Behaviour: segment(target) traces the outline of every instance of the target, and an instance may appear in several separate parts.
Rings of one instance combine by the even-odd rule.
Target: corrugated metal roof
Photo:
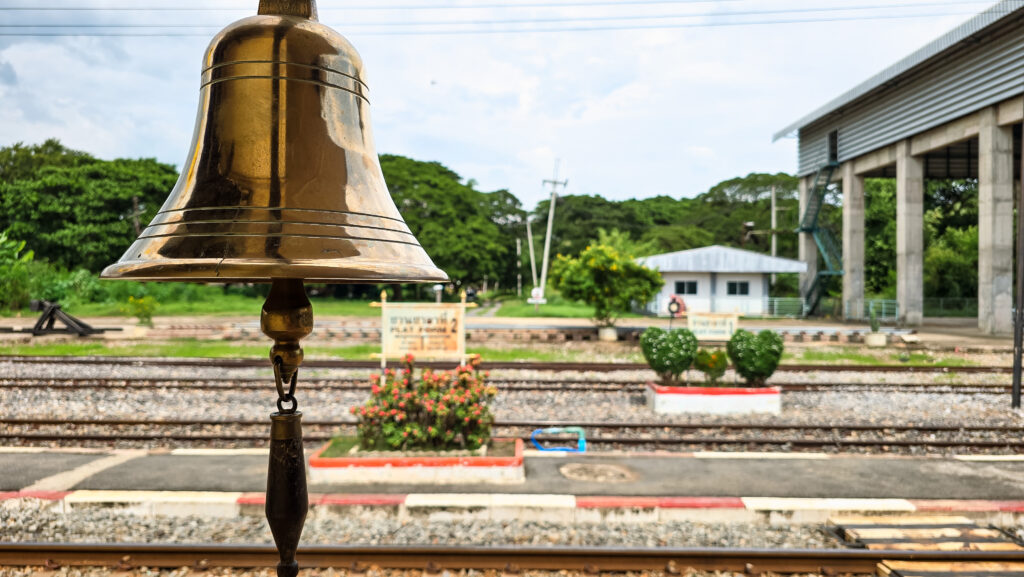
[[[846,106],[906,74],[961,42],[983,31],[989,27],[1020,12],[1024,7],[1024,0],[1003,0],[984,11],[918,50],[807,115],[774,134],[773,141],[781,139],[839,109]]]
[[[704,272],[727,273],[801,273],[807,270],[807,264],[796,260],[777,257],[773,257],[755,252],[716,245],[706,247],[639,258],[637,261],[645,266],[657,269],[661,272]]]

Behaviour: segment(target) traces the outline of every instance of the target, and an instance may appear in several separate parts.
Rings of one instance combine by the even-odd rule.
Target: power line
[[[572,32],[586,32],[707,28],[750,26],[783,25],[813,23],[918,19],[975,14],[975,12],[948,12],[942,13],[841,17],[781,19],[752,21],[685,23],[631,24],[604,26],[489,29],[465,30],[415,30],[355,32],[361,36],[438,36]],[[75,31],[61,32],[8,32],[0,31],[0,37],[191,37],[208,36],[208,32],[109,32],[91,31],[79,32]],[[100,28],[112,28],[117,26],[100,26]],[[131,28],[140,28],[134,24]],[[154,28],[166,28],[161,25]],[[1002,12],[1006,15],[1012,11]]]
[[[345,28],[383,26],[381,27],[404,26],[440,26],[526,24],[656,20],[706,18],[719,18],[810,13],[829,13],[855,11],[901,9],[915,7],[946,6],[949,2],[927,2],[919,3],[858,5],[821,8],[802,8],[704,13],[601,16],[488,20],[467,20],[384,22],[350,22],[345,24]],[[178,24],[76,24],[21,23],[17,24],[0,24],[0,28],[135,28],[145,29],[202,28],[214,28],[214,25]],[[989,0],[974,0],[985,3]]]
[[[319,6],[319,12],[356,10],[363,11],[392,10],[452,10],[475,9],[506,9],[611,6],[669,5],[706,4],[721,2],[736,2],[741,0],[614,0],[606,1],[501,3],[460,5],[357,5],[334,8]],[[193,7],[146,6],[78,7],[0,6],[0,11],[122,11],[126,12],[155,11],[203,12],[208,11],[251,11],[253,7],[213,7],[209,6]]]

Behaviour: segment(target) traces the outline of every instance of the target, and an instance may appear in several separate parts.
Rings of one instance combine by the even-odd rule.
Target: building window
[[[675,294],[680,295],[697,295],[697,281],[677,281],[675,284]]]
[[[827,146],[828,160],[831,163],[838,163],[838,149],[839,143],[838,134],[838,130],[834,130],[828,134],[828,142]]]
[[[727,283],[727,294],[730,296],[749,296],[749,282],[745,281],[731,281]]]

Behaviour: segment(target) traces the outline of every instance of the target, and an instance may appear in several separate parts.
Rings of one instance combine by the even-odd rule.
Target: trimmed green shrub
[[[692,364],[696,355],[698,346],[696,336],[687,329],[676,329],[668,331],[655,327],[651,327],[644,331],[640,339],[641,349],[648,364],[659,376],[665,384],[678,384],[680,375],[688,369]]]
[[[772,331],[764,330],[755,335],[748,331],[740,329],[733,335],[727,346],[727,353],[735,368],[736,372],[744,378],[748,386],[755,387],[762,387],[766,385],[766,381],[775,371],[782,357],[784,346],[782,337]]]
[[[725,373],[729,363],[728,358],[725,352],[718,350],[710,351],[706,349],[699,349],[694,360],[694,367],[703,373],[706,382],[713,386],[717,385],[719,380]]]

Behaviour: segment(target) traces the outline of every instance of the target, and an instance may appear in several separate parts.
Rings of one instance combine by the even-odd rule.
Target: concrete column
[[[852,162],[847,162],[842,166],[843,190],[843,226],[842,235],[843,257],[843,298],[845,313],[849,318],[864,318],[866,313],[864,309],[865,247],[865,213],[864,178],[854,173]]]
[[[798,233],[798,259],[807,264],[807,271],[800,274],[799,278],[801,297],[806,297],[803,291],[811,284],[817,273],[818,254],[817,247],[812,235],[808,233]],[[802,219],[805,212],[813,184],[813,175],[799,179],[799,213],[798,218]]]
[[[978,327],[983,333],[995,335],[1007,335],[1012,333],[1013,282],[1013,212],[1014,206],[1013,141],[1012,126],[1002,127],[997,123],[995,106],[981,112],[979,132],[979,175],[978,190],[979,214],[978,308]]]
[[[923,220],[924,164],[923,159],[910,154],[910,140],[903,140],[896,145],[897,199],[897,297],[900,321],[907,325],[921,325],[923,318]]]

